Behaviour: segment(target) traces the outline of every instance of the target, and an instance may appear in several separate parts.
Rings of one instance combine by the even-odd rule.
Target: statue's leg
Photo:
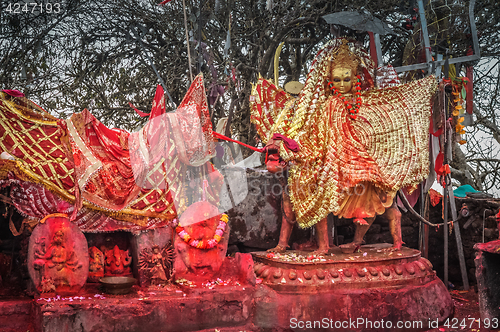
[[[312,253],[314,254],[324,254],[328,253],[329,249],[330,249],[329,244],[328,230],[327,217],[325,217],[319,222],[315,225],[317,235],[318,243],[318,248],[317,250]]]
[[[361,225],[359,224],[356,225],[356,229],[353,241],[354,244],[361,245],[363,241],[365,235],[373,223],[375,219],[375,217],[370,217],[372,218],[365,218],[366,224]]]
[[[279,241],[278,245],[274,248],[267,250],[270,252],[279,253],[283,253],[287,250],[289,240],[296,220],[295,217],[289,195],[284,192],[282,196],[282,218],[280,234]]]
[[[370,217],[372,218],[365,218],[366,224],[358,224],[357,223],[354,237],[353,242],[346,244],[341,245],[340,248],[341,248],[343,253],[352,253],[356,251],[361,245],[363,241],[365,235],[368,230],[373,223],[375,219],[375,217]]]
[[[389,220],[390,231],[393,238],[393,245],[392,249],[397,250],[401,249],[403,244],[401,232],[401,213],[397,205],[396,201],[395,199],[391,207],[387,208],[383,216]]]

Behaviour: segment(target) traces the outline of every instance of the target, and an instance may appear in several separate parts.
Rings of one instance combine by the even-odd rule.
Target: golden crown
[[[360,63],[359,57],[352,53],[350,49],[348,44],[348,40],[343,39],[336,53],[332,58],[332,69],[337,67],[346,68],[350,68],[354,74],[355,74]]]

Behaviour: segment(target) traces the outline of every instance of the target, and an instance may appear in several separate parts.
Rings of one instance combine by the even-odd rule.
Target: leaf
[[[464,99],[466,99],[466,90],[465,86],[463,86],[461,92],[463,100]]]

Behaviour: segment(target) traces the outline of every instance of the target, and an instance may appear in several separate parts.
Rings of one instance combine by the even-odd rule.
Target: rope
[[[443,223],[434,224],[428,221],[415,211],[409,203],[405,195],[402,191],[403,190],[399,190],[398,193],[401,200],[406,209],[412,214],[416,217],[422,222],[428,225],[433,227],[437,227],[445,224]]]
[[[256,148],[236,140],[232,139],[228,137],[218,133],[214,131],[213,133],[214,137],[224,140],[236,143],[251,149],[254,151],[261,152],[262,154],[265,150],[265,148]]]

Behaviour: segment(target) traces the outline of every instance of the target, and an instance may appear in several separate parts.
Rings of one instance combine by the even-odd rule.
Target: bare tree
[[[170,110],[180,102],[190,83],[182,1],[174,0],[163,6],[158,6],[159,0],[126,0],[120,1],[82,0],[67,0],[57,15],[39,12],[18,14],[8,13],[2,8],[0,39],[0,88],[19,88],[41,106],[63,118],[88,107],[105,125],[133,130],[145,122],[128,105],[128,101],[147,113],[159,79],[154,70],[158,72],[173,100],[168,106]],[[395,65],[401,65],[405,56],[405,48],[418,37],[408,25],[408,20],[413,21],[415,0],[339,0],[335,1],[317,0],[186,0],[193,73],[203,72],[211,106],[212,121],[231,115],[233,136],[254,146],[257,142],[255,130],[251,124],[248,105],[251,85],[261,75],[271,79],[274,73],[273,60],[278,45],[284,41],[279,63],[279,74],[282,82],[304,78],[317,49],[332,37],[331,28],[321,17],[326,14],[345,10],[366,11],[387,22],[396,33],[382,38],[383,57]],[[488,71],[485,66],[476,66],[476,98],[475,123],[469,129],[467,150],[455,147],[453,177],[462,184],[468,183],[479,189],[491,189],[498,178],[498,119],[497,102],[498,70]],[[465,19],[461,15],[449,16],[445,10],[430,12],[436,19],[430,20],[431,37],[436,40],[434,48],[440,53],[445,44],[453,56],[464,55],[469,39]],[[500,57],[499,11],[494,0],[476,0],[477,24],[483,56],[490,60],[494,68]],[[367,34],[340,29],[340,33],[356,34],[359,41],[367,45]],[[447,5],[458,3],[451,0],[437,0],[430,3]],[[411,51],[418,55],[423,49],[414,46]],[[478,133],[485,136],[480,140]],[[467,1],[461,6],[467,8]]]

